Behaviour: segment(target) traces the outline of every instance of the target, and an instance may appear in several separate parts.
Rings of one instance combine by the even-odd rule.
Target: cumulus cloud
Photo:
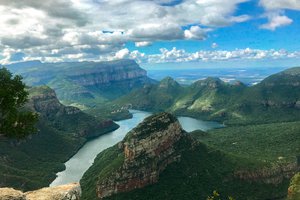
[[[289,52],[285,50],[273,50],[275,49],[268,50],[252,49],[248,48],[244,49],[238,49],[231,51],[220,50],[208,51],[200,51],[189,53],[182,49],[178,49],[174,47],[170,50],[164,48],[160,49],[160,54],[144,55],[146,54],[136,51],[128,53],[127,54],[129,57],[137,60],[140,62],[149,63],[156,63],[179,62],[204,61],[206,62],[211,61],[221,61],[244,60],[272,60],[290,58],[300,58],[300,52],[298,51],[293,52]]]
[[[1,30],[6,30],[0,32],[0,58],[2,63],[9,62],[11,56],[16,52],[23,52],[26,56],[22,59],[41,59],[49,61],[71,60],[77,58],[80,60],[93,60],[106,59],[114,57],[119,51],[124,49],[124,45],[129,41],[133,42],[138,46],[147,46],[156,41],[193,40],[204,40],[209,32],[220,27],[228,26],[234,23],[242,23],[250,18],[246,15],[234,15],[238,5],[249,0],[233,0],[229,1],[217,0],[122,0],[115,1],[91,0],[55,0],[47,1],[25,0],[0,0],[0,26]]]
[[[264,8],[266,12],[264,15],[268,20],[269,21],[265,24],[261,25],[260,27],[264,29],[268,29],[273,31],[277,28],[291,24],[294,21],[284,14],[284,10],[300,10],[300,0],[260,0],[259,4]]]
[[[210,30],[208,29],[202,29],[201,27],[197,26],[193,26],[189,29],[184,31],[184,35],[186,39],[190,39],[201,40],[205,39],[206,35],[206,33]]]
[[[152,42],[147,41],[143,41],[141,42],[135,42],[135,46],[137,47],[141,47],[150,46],[152,45]]]
[[[272,30],[273,32],[276,28],[289,25],[293,22],[293,20],[284,15],[281,15],[277,12],[267,13],[268,23],[261,25],[260,28],[265,29]]]

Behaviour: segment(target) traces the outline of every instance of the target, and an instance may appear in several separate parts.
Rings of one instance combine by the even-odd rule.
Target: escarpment
[[[30,99],[23,109],[28,109],[38,113],[39,120],[36,126],[38,130],[37,133],[32,135],[24,140],[18,141],[8,138],[1,138],[0,143],[1,148],[0,153],[0,187],[11,187],[25,191],[28,191],[47,186],[56,178],[55,174],[65,168],[63,164],[83,146],[88,139],[101,135],[116,129],[119,126],[110,120],[100,119],[83,112],[77,108],[69,106],[65,106],[59,102],[54,91],[50,88],[46,86],[41,87],[34,87],[29,89]]]
[[[115,130],[119,126],[112,121],[113,120],[103,119],[99,120],[83,112],[79,109],[75,107],[70,106],[66,106],[60,103],[56,95],[55,91],[45,85],[40,87],[34,87],[30,89],[30,100],[27,106],[28,107],[38,113],[42,119],[49,121],[53,126],[59,130],[66,131],[73,133],[78,136],[82,136],[88,138],[92,138],[103,134],[109,131]]]
[[[118,148],[122,150],[124,154],[124,160],[119,169],[114,172],[108,177],[100,178],[97,184],[97,196],[101,198],[109,196],[115,193],[130,191],[137,188],[141,188],[157,182],[160,174],[169,164],[180,160],[180,154],[175,149],[175,144],[183,135],[183,131],[179,123],[175,117],[167,113],[164,113],[150,117],[141,124],[130,132],[124,140],[118,144]]]
[[[95,161],[95,165],[91,167],[90,171],[99,170],[99,177],[94,181],[95,186],[94,191],[96,190],[96,196],[101,199],[119,193],[131,191],[138,188],[142,188],[148,185],[158,182],[160,174],[164,171],[169,164],[180,161],[181,155],[177,148],[177,144],[182,138],[186,136],[177,119],[173,115],[166,113],[160,113],[147,118],[135,128],[127,134],[123,141],[122,141],[110,149],[106,150],[108,153],[113,152],[117,152],[109,157],[115,156],[115,159],[111,161],[111,164],[101,169],[97,168],[97,158]],[[105,151],[99,155],[103,160],[106,155]],[[89,179],[89,171],[85,174],[83,179]]]
[[[300,171],[300,166],[295,162],[296,163],[291,163],[283,165],[275,166],[267,168],[264,168],[252,171],[243,170],[235,171],[234,176],[242,180],[244,180],[250,182],[263,182],[267,184],[272,184],[277,185],[281,183],[286,179],[288,179],[292,178],[294,174]]]
[[[143,87],[145,84],[155,82],[147,76],[147,72],[143,69],[133,60],[129,60],[123,59],[123,60],[100,62],[73,62],[51,63],[37,63],[31,67],[21,68],[16,68],[13,66],[7,66],[16,73],[20,74],[24,77],[24,81],[31,86],[37,86],[46,85],[52,88],[56,91],[58,98],[68,105],[75,103],[87,106],[94,106],[101,102],[114,99],[128,93],[134,89]]]

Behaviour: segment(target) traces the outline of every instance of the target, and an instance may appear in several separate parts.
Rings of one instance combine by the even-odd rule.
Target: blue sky
[[[22,1],[14,0],[1,0],[0,5],[0,28],[7,31],[0,33],[0,60],[2,64],[32,60],[40,60],[44,62],[79,61],[96,61],[122,59],[134,59],[143,66],[163,68],[182,67],[188,68],[203,67],[261,67],[284,66],[297,66],[300,58],[300,0],[233,0],[229,1],[219,0],[83,0],[62,0],[44,1],[26,0]]]

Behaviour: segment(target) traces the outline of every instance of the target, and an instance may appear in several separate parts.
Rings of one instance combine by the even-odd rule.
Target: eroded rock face
[[[11,188],[0,188],[0,200],[26,200],[26,197],[25,196],[21,191],[15,190]]]
[[[21,191],[15,190],[11,188],[0,188],[0,200],[80,200],[81,193],[81,189],[79,184],[77,183],[73,183],[71,184],[54,187],[51,187],[43,188],[39,190],[22,193]]]
[[[288,189],[288,198],[286,199],[291,200],[299,200],[300,198],[300,173],[297,174],[292,178],[290,186]]]
[[[184,132],[176,118],[170,114],[166,113],[155,115],[144,120],[144,122],[130,132],[123,141],[118,144],[119,148],[123,150],[125,156],[124,161],[120,168],[104,180],[99,180],[97,184],[97,197],[102,198],[107,197],[113,194],[123,192],[127,192],[137,188],[141,188],[147,185],[155,183],[159,180],[159,175],[169,164],[180,160],[181,155],[176,149],[176,143],[184,136]]]
[[[264,182],[262,183],[277,185],[281,183],[285,179],[290,179],[296,172],[300,170],[300,167],[296,164],[298,163],[291,163],[281,166],[275,166],[271,168],[265,168],[254,171],[248,171],[244,170],[236,171],[234,174],[234,176],[242,180],[253,182]]]

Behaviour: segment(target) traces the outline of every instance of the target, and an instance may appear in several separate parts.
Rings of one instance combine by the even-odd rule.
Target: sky
[[[46,0],[42,1],[32,0],[0,0],[0,64],[7,64],[17,62],[33,60],[40,60],[44,62],[99,61],[122,59],[134,59],[143,66],[158,68],[170,68],[183,67],[187,68],[204,67],[274,67],[299,66],[300,56],[300,0],[160,0]]]

